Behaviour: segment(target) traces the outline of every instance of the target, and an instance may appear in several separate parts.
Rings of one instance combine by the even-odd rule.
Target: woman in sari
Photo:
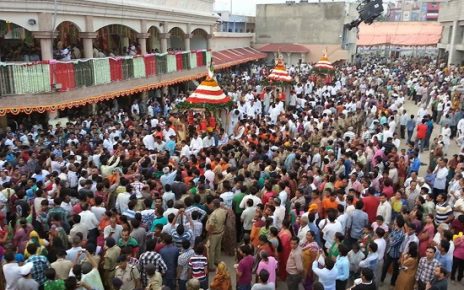
[[[302,284],[303,284],[305,290],[311,290],[314,280],[314,275],[311,269],[312,264],[317,257],[320,250],[320,248],[315,240],[315,233],[312,231],[308,231],[306,234],[306,242],[302,246],[303,272],[303,280]]]
[[[213,279],[213,280],[210,285],[210,289],[213,290],[232,290],[232,285],[231,278],[226,265],[224,262],[220,262],[217,267],[216,274]]]
[[[400,259],[400,273],[397,279],[396,283],[395,290],[414,290],[415,279],[418,263],[418,259],[417,255],[418,247],[414,241],[409,244],[409,249],[407,253],[403,254]]]
[[[48,252],[47,251],[46,246],[48,246],[48,242],[45,240],[40,238],[38,233],[34,230],[30,232],[29,236],[30,240],[27,242],[25,252],[24,250],[24,255],[26,259],[30,257],[30,253],[27,250],[27,245],[34,243],[37,247],[37,255],[40,255],[47,256]]]
[[[281,250],[279,253],[279,261],[280,267],[279,265],[278,275],[281,280],[285,280],[287,276],[286,266],[287,262],[289,256],[291,251],[291,247],[290,242],[292,238],[292,234],[290,230],[289,229],[290,223],[287,219],[283,221],[281,230],[279,231],[278,236],[280,240],[281,246]]]
[[[429,213],[426,217],[426,222],[424,227],[419,235],[419,257],[424,257],[426,252],[426,248],[430,246],[432,241],[435,234],[434,219],[434,215]]]
[[[259,238],[260,232],[262,227],[264,227],[265,223],[262,219],[262,207],[259,207],[259,205],[256,209],[256,213],[255,218],[253,222],[252,227],[250,234],[251,239],[253,247],[257,247],[259,243]]]

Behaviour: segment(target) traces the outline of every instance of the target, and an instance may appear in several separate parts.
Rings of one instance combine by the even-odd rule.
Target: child
[[[348,254],[348,258],[350,266],[350,277],[351,279],[355,279],[360,276],[359,275],[359,264],[365,257],[364,253],[360,250],[359,244],[355,243],[354,245],[353,243],[352,249]]]
[[[55,269],[51,268],[49,268],[45,270],[45,275],[47,279],[47,280],[44,285],[44,290],[65,290],[65,285],[64,280],[58,279],[56,279],[56,273]]]

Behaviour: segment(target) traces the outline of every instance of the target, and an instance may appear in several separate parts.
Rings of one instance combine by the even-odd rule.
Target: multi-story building
[[[445,2],[442,0],[398,0],[395,2],[388,2],[388,11],[385,18],[389,21],[437,21],[441,2]]]
[[[255,17],[238,15],[231,14],[229,11],[217,11],[217,14],[220,15],[217,32],[242,33],[254,33],[255,27]]]
[[[219,17],[213,10],[214,0],[62,0],[58,1],[48,0],[33,1],[23,0],[2,0],[0,7],[0,116],[10,113],[54,111],[143,92],[202,77],[206,72],[205,67],[211,58],[218,69],[259,58],[262,54],[250,48],[252,36],[246,33],[240,37],[233,33],[215,32]]]
[[[460,0],[450,0],[446,3],[441,3],[441,5],[438,20],[443,26],[443,30],[441,39],[438,45],[439,51],[439,56],[442,58],[447,59],[448,64],[453,64],[462,65],[464,62],[464,1]]]

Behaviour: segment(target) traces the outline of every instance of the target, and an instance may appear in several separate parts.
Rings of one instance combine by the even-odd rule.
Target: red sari
[[[279,254],[279,264],[278,275],[281,280],[285,280],[287,276],[286,266],[289,255],[291,251],[291,247],[290,242],[292,238],[292,236],[291,232],[287,229],[281,229],[279,233],[278,232],[278,236],[280,240],[282,248],[282,250]]]
[[[433,224],[426,224],[423,229],[419,235],[419,253],[420,257],[424,257],[426,254],[426,250],[427,248],[431,243],[435,234],[435,229]]]

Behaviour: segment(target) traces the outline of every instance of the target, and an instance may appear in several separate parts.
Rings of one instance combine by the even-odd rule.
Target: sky
[[[230,11],[232,6],[232,13],[236,15],[255,16],[256,14],[256,4],[286,3],[286,0],[215,0],[215,11]],[[393,0],[384,0],[384,3],[395,1]],[[309,2],[318,2],[318,0],[309,0]],[[331,2],[331,0],[322,0],[322,2]],[[299,2],[301,0],[295,0],[295,2]],[[354,0],[349,0],[352,2],[357,2]]]

